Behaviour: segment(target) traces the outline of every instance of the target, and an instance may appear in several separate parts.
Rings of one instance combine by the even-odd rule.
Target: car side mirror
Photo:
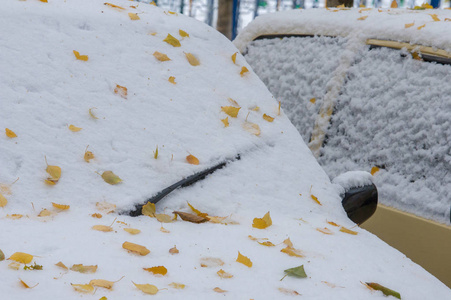
[[[372,182],[372,175],[366,172],[347,172],[335,178],[332,182],[341,186],[345,190],[342,194],[342,205],[348,216],[355,223],[360,225],[371,217],[376,210],[378,201],[378,194],[376,186]]]

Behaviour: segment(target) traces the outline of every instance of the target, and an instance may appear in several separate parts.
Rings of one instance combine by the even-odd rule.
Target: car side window
[[[322,100],[328,89],[328,84],[339,64],[340,55],[344,49],[346,42],[346,38],[319,36],[295,36],[291,37],[265,37],[254,41],[247,47],[246,59],[255,72],[266,85],[270,91],[282,105],[284,111],[300,133],[305,142],[309,141]]]

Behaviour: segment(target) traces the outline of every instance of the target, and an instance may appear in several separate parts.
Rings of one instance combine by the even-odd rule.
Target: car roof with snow
[[[394,290],[407,298],[445,298],[451,294],[448,288],[405,256],[350,221],[341,205],[343,187],[331,182],[273,97],[232,43],[213,29],[193,19],[149,5],[126,1],[8,1],[3,2],[0,14],[0,90],[0,126],[4,132],[0,139],[0,229],[0,278],[2,294],[17,299],[62,297],[72,299],[83,293],[87,299],[142,297],[156,293],[163,299],[186,298],[282,298],[299,294],[312,299],[382,298],[382,292],[373,290],[365,283],[376,283]],[[225,161],[227,165],[199,183],[176,190],[147,211],[150,216],[131,217],[125,213],[171,184]],[[173,211],[193,222],[172,219]]]

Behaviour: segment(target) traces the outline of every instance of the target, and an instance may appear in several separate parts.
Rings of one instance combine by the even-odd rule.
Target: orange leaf
[[[88,55],[80,55],[80,53],[78,51],[74,50],[73,51],[73,52],[77,60],[88,61]]]
[[[241,78],[242,77],[248,72],[250,71],[244,66],[241,68],[240,76],[241,74]]]
[[[5,132],[7,137],[12,138],[14,138],[18,136],[11,130],[7,128],[5,128]]]
[[[190,156],[189,154],[186,158],[186,160],[189,164],[198,165],[199,165],[199,161],[198,158],[197,158],[194,156],[190,154]]]
[[[328,221],[326,222],[333,226],[338,227],[340,227],[340,225],[336,224],[337,223],[330,221]]]
[[[376,166],[375,166],[373,167],[372,167],[370,172],[371,174],[372,175],[373,175],[380,170],[380,168]]]
[[[154,266],[156,267],[146,268],[142,268],[146,271],[153,273],[155,275],[160,275],[165,276],[163,275],[167,274],[167,269],[163,266]]]
[[[393,0],[390,6],[392,8],[398,8],[398,4],[397,4],[396,0]]]

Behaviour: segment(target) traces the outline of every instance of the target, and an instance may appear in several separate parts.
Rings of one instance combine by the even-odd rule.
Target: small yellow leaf
[[[411,23],[405,24],[405,28],[409,28],[413,26],[414,26],[415,22]]]
[[[316,98],[311,98],[309,101],[310,103],[315,104],[316,102]]]
[[[176,84],[175,79],[175,77],[174,76],[170,76],[168,79],[169,82],[173,84]]]
[[[174,47],[180,47],[181,45],[178,39],[177,39],[170,34],[168,34],[166,38],[163,41],[173,46]]]
[[[140,18],[137,13],[128,13],[129,18],[132,20],[140,20]]]
[[[109,232],[113,231],[113,228],[111,226],[101,225],[94,225],[92,228],[93,230],[105,232]]]
[[[268,241],[263,241],[265,242],[258,242],[259,244],[264,246],[271,247],[275,246],[272,242]]]
[[[212,290],[218,293],[225,293],[228,291],[224,290],[220,289],[222,288],[216,287]]]
[[[124,232],[125,231],[133,235],[139,234],[141,231],[139,229],[129,228],[124,228]]]
[[[160,230],[161,232],[166,233],[170,233],[170,231],[166,229],[162,226],[161,225]]]
[[[252,227],[260,229],[264,229],[272,225],[272,221],[270,216],[270,212],[268,212],[261,218],[254,218],[253,221]]]
[[[177,289],[184,289],[185,287],[185,285],[184,284],[172,282],[172,283],[169,284],[169,286],[174,288]]]
[[[300,257],[304,257],[301,250],[296,249],[289,246],[288,246],[284,248],[279,251],[288,254],[289,256]]]
[[[94,287],[92,285],[88,284],[72,284],[71,282],[71,285],[77,292],[90,293],[94,292]]]
[[[73,132],[77,132],[81,130],[82,130],[82,128],[74,126],[75,125],[69,125],[69,130],[71,130]]]
[[[138,289],[147,294],[153,295],[157,294],[159,290],[158,289],[155,285],[147,284],[137,284],[133,282],[133,283]]]
[[[224,279],[232,278],[234,276],[231,274],[226,272],[222,269],[220,269],[217,273],[219,277],[223,278]]]
[[[417,30],[420,30],[426,26],[426,24],[423,25],[418,27]]]
[[[336,223],[331,221],[327,221],[327,223],[331,225],[336,227],[340,227],[341,226]]]
[[[393,8],[398,8],[398,5],[396,0],[393,0],[391,3],[390,7]]]
[[[90,151],[87,151],[87,147],[84,154],[84,159],[88,164],[90,161],[90,160],[95,158],[94,154]]]
[[[103,217],[102,215],[98,213],[95,213],[91,215],[93,218],[99,218],[99,219]]]
[[[98,119],[98,116],[97,118],[93,112],[93,109],[98,109],[95,107],[93,107],[88,110],[89,111],[89,115],[94,119]]]
[[[28,289],[31,289],[37,286],[39,283],[38,283],[35,285],[31,287],[21,279],[19,277],[20,282],[22,285],[24,287]]]
[[[128,242],[124,242],[122,246],[125,249],[131,252],[132,252],[136,253],[142,256],[144,256],[150,253],[150,252],[146,247],[136,244]]]
[[[192,206],[188,201],[187,203],[188,205],[194,213],[196,213],[198,216],[203,217],[207,217],[208,215],[207,213],[203,213],[197,209]]]
[[[316,228],[316,230],[324,234],[331,235],[334,233],[329,229],[326,227],[323,228]]]
[[[164,61],[170,61],[171,59],[165,54],[161,53],[157,51],[156,50],[153,54],[154,57],[158,60],[163,62]]]
[[[292,248],[293,247],[293,243],[291,242],[290,238],[288,238],[284,240],[283,243],[288,247]]]
[[[55,214],[54,213],[46,209],[43,209],[38,215],[38,217],[47,217],[53,215],[51,214]]]
[[[148,203],[142,206],[142,214],[151,217],[155,217],[156,208],[154,203],[148,202]]]
[[[0,207],[4,207],[6,206],[8,202],[6,198],[0,193]]]
[[[312,201],[313,200],[318,204],[322,206],[321,202],[320,202],[316,196],[312,195],[311,196]]]
[[[117,84],[116,85],[116,86],[114,90],[114,93],[119,95],[120,96],[125,99],[127,99],[128,90],[125,86],[121,86]]]
[[[281,111],[281,101],[279,101],[278,108],[278,115],[280,115]]]
[[[96,265],[86,265],[86,266],[82,264],[75,264],[69,269],[76,272],[85,273],[95,273],[97,270],[98,266]]]
[[[122,182],[122,179],[120,178],[111,171],[104,171],[101,176],[105,182],[109,184],[114,185],[118,184]]]
[[[109,289],[113,288],[114,282],[101,279],[94,279],[89,282],[89,285],[96,287],[102,287],[108,289]]]
[[[252,262],[248,257],[244,256],[239,252],[238,251],[238,256],[236,260],[237,262],[241,263],[250,268],[252,267]]]
[[[46,183],[51,184],[56,184],[59,180],[61,176],[61,168],[58,166],[47,165],[46,172],[51,176],[47,178]]]
[[[340,229],[341,232],[347,233],[353,235],[357,235],[358,233],[358,232],[348,229],[342,226]]]
[[[158,146],[157,144],[156,149],[154,152],[154,159],[157,159],[158,157]]]
[[[225,107],[221,107],[221,110],[228,115],[232,117],[236,118],[238,114],[241,107],[227,106],[223,106]]]
[[[77,60],[88,61],[88,55],[80,55],[80,53],[78,51],[74,50],[73,51],[73,52]]]
[[[107,2],[103,4],[111,7],[114,8],[121,10],[123,10],[126,8],[124,8],[120,6],[119,6],[109,3],[108,4]]]
[[[224,118],[226,119],[221,119],[222,123],[223,121],[224,127],[228,127],[229,125],[228,117]]]
[[[243,129],[252,134],[259,136],[261,132],[259,125],[258,125],[254,123],[248,122],[247,121],[242,124]]]
[[[242,77],[248,72],[250,71],[246,68],[248,67],[243,66],[241,69],[241,73],[240,71],[241,78]]]
[[[182,37],[189,37],[189,34],[186,32],[180,29],[179,30],[179,35]]]
[[[40,2],[47,3],[48,3],[48,0],[40,0]]]
[[[363,16],[357,19],[358,20],[364,20],[369,16]]]
[[[438,14],[429,14],[432,18],[433,20],[437,22],[437,21],[441,21],[440,20],[437,15]]]
[[[57,266],[67,271],[70,269],[66,268],[68,267],[63,264],[65,263],[62,263],[61,261],[56,264],[54,265]]]
[[[373,175],[376,173],[380,170],[380,168],[376,166],[372,167],[370,172],[372,176]]]
[[[68,210],[70,207],[70,205],[57,204],[57,203],[52,202],[52,206],[58,209],[63,210]]]
[[[196,66],[200,65],[200,62],[193,54],[189,53],[185,53],[185,55],[188,61],[192,66]]]
[[[221,266],[225,264],[224,263],[220,258],[208,257],[203,257],[200,259],[200,263],[201,267],[208,267],[208,268]]]
[[[190,156],[189,154],[186,158],[186,160],[189,164],[198,165],[199,165],[199,161],[198,158],[197,158],[194,156],[190,154]]]
[[[164,214],[155,214],[155,216],[157,220],[158,221],[162,223],[172,223],[174,221],[172,217],[170,215]]]
[[[264,114],[263,115],[263,119],[269,122],[273,122],[274,120],[274,118],[268,115]]]
[[[20,252],[16,252],[7,259],[11,260],[16,261],[16,262],[25,264],[29,264],[33,259],[33,255],[31,255],[26,253]]]
[[[163,276],[167,274],[167,269],[163,266],[154,266],[156,267],[146,268],[142,268],[146,271],[153,273],[155,275],[161,275]]]
[[[239,52],[235,52],[231,57],[233,63],[236,64],[236,60],[237,54]]]
[[[173,248],[169,249],[169,253],[173,255],[176,254],[180,253],[179,252],[179,251],[176,247],[175,245]]]
[[[12,138],[14,138],[18,136],[11,130],[7,128],[5,128],[5,132],[7,137]]]
[[[23,215],[19,214],[10,214],[12,215],[7,214],[6,217],[7,218],[15,220],[19,219],[23,217]]]

